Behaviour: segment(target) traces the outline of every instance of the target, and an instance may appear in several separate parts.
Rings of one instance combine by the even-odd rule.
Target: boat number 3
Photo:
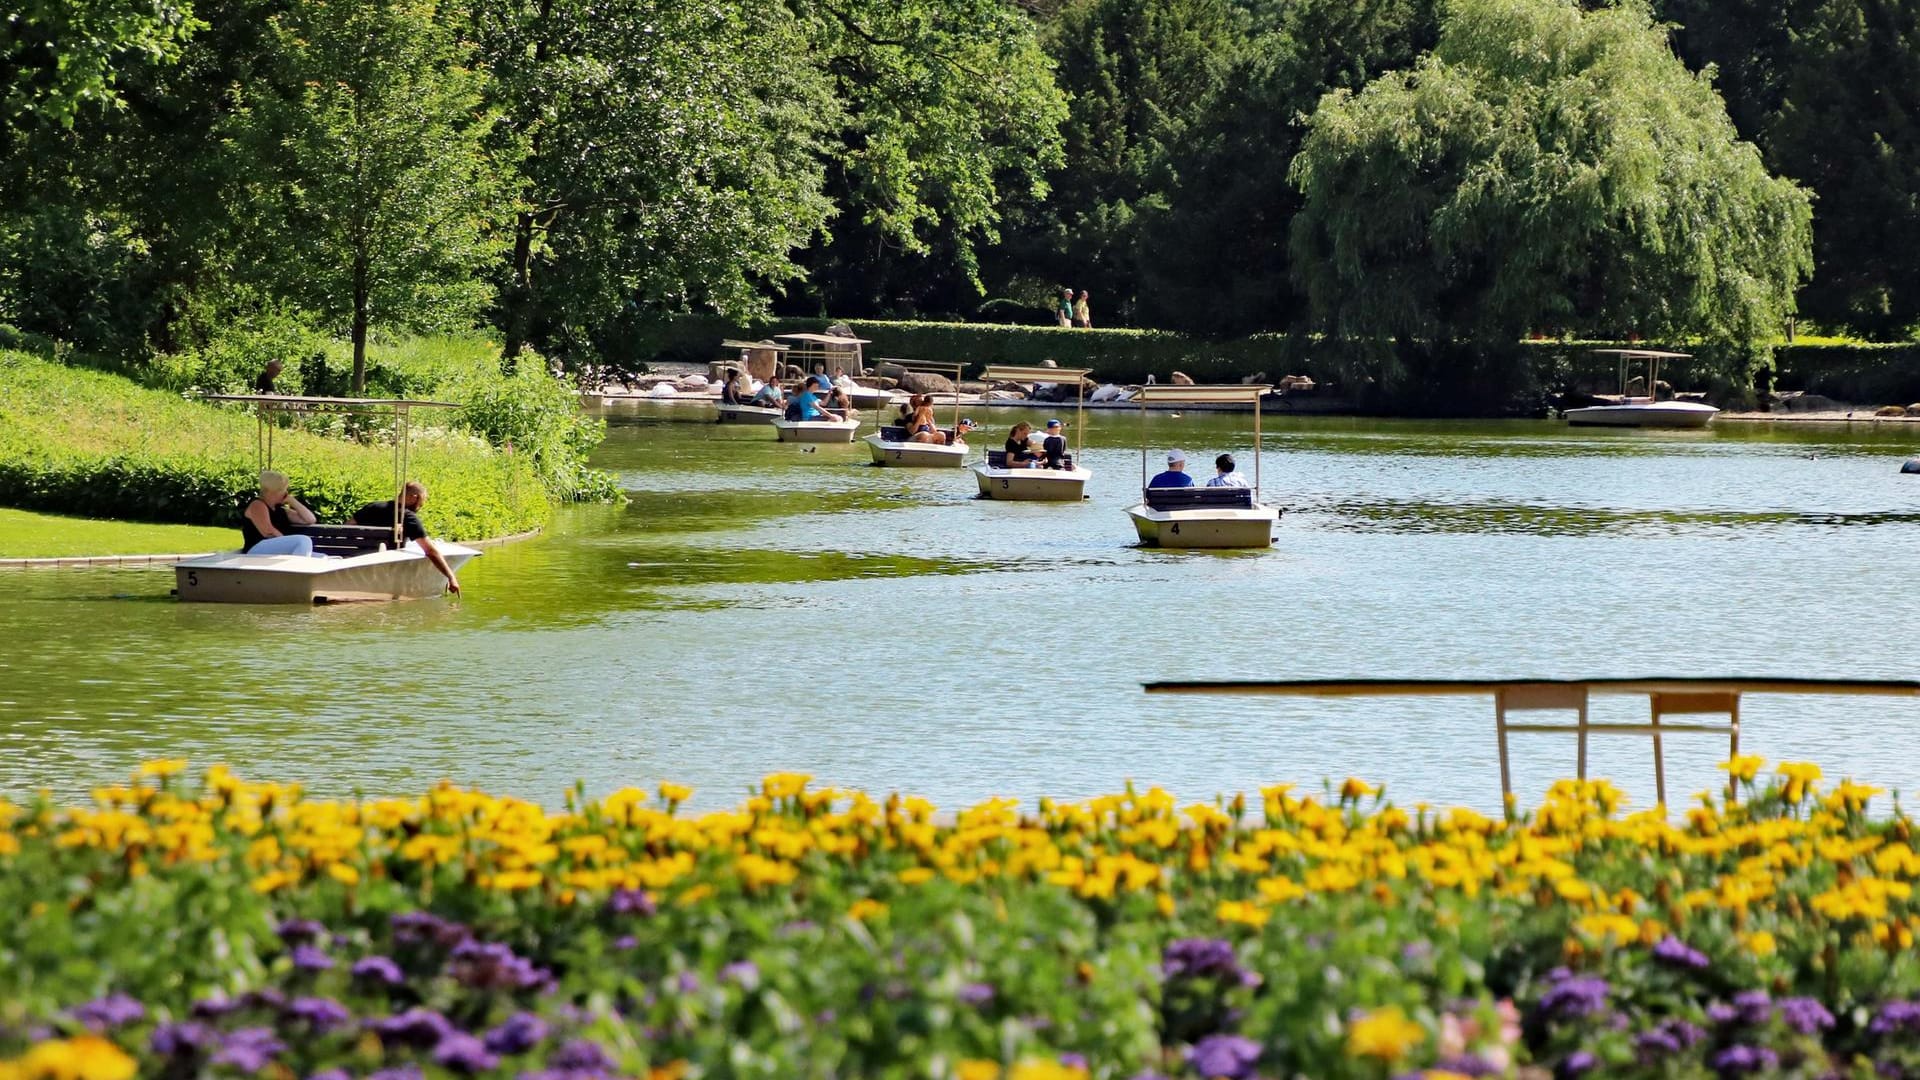
[[[1010,480],[1007,478],[1002,478],[1001,485],[1004,491],[1010,489]]]
[[[197,571],[189,571],[187,578],[187,584],[191,587],[197,587]]]

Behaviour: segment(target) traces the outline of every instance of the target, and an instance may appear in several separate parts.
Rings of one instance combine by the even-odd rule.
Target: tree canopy
[[[1811,270],[1808,196],[1790,181],[1769,176],[1754,145],[1740,140],[1709,80],[1683,66],[1646,8],[1630,3],[1586,12],[1570,0],[1451,0],[1435,48],[1412,69],[1380,76],[1358,92],[1335,91],[1321,102],[1291,173],[1305,200],[1292,226],[1293,267],[1320,329],[1354,339],[1514,341],[1528,330],[1749,342],[1764,340],[1792,313],[1794,292]]]

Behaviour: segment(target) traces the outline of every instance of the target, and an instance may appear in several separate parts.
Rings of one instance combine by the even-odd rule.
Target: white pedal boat
[[[1142,545],[1165,548],[1230,549],[1270,547],[1280,510],[1254,501],[1251,488],[1192,487],[1143,489],[1143,501],[1127,509]]]
[[[718,423],[758,424],[769,424],[783,416],[782,408],[741,404],[718,403],[716,406]]]
[[[859,419],[852,418],[837,421],[825,420],[798,421],[776,418],[769,422],[775,428],[778,441],[792,443],[829,443],[852,444],[859,426]]]
[[[863,438],[869,450],[874,465],[915,468],[958,468],[964,465],[970,446],[962,439],[955,439],[951,444],[918,443],[906,439],[904,427],[890,426]],[[953,434],[951,430],[942,430],[942,434],[950,438]]]
[[[398,550],[388,549],[342,558],[290,555],[250,555],[236,552],[207,555],[175,564],[176,588],[180,601],[287,605],[358,601],[389,601],[436,597],[447,592],[447,581],[422,552],[409,546]],[[452,542],[436,542],[436,548],[456,575],[480,551]]]
[[[1004,451],[990,451],[984,461],[975,463],[972,467],[981,497],[1002,501],[1083,501],[1085,486],[1092,474],[1087,468],[1076,466],[1058,469],[1042,468],[1006,468]]]
[[[1653,401],[1646,399],[1632,399],[1621,404],[1584,407],[1566,410],[1563,415],[1570,426],[1594,426],[1687,429],[1705,428],[1720,410],[1713,406],[1691,401]]]

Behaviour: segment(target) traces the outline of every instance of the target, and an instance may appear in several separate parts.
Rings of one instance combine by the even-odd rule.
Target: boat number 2
[[[187,578],[187,584],[191,587],[197,587],[197,571],[189,571]]]

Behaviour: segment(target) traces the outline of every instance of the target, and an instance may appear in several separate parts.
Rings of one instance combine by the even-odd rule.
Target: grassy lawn
[[[0,507],[0,558],[193,553],[238,547],[238,530],[195,526],[139,523],[70,517]]]

